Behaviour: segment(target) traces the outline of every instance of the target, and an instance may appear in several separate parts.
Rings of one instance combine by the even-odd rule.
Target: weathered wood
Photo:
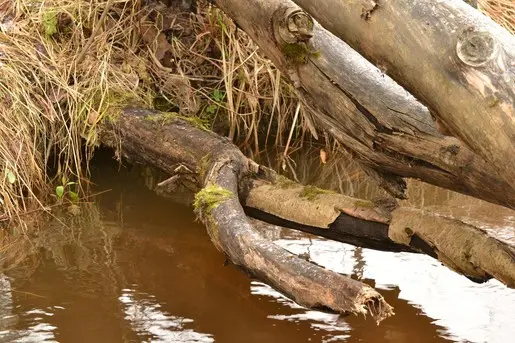
[[[491,20],[460,0],[435,1],[415,0],[364,1],[360,0],[341,1],[333,0],[320,2],[309,0],[293,0],[300,6],[315,17],[321,24],[381,68],[429,107],[434,115],[457,137],[488,161],[501,175],[515,190],[515,37]]]
[[[215,185],[230,191],[233,195],[206,214],[202,209],[200,215],[207,227],[211,237],[218,249],[226,253],[233,263],[242,266],[252,274],[284,293],[298,303],[310,308],[321,309],[327,309],[341,313],[361,314],[366,315],[368,311],[374,318],[378,322],[392,315],[392,309],[384,300],[380,294],[365,284],[334,272],[325,269],[301,259],[262,237],[252,226],[248,220],[238,200],[238,173],[245,172],[246,165],[243,156],[229,156],[221,154],[210,169],[204,183],[211,187]]]
[[[414,235],[426,242],[428,246],[433,247],[438,259],[450,268],[474,280],[479,281],[494,277],[511,288],[515,288],[515,240],[511,239],[511,244],[503,244],[503,239],[496,238],[485,231],[469,223],[464,222],[458,218],[442,215],[420,210],[405,208],[400,208],[393,211],[392,221],[389,228],[389,236],[394,242],[410,244]]]
[[[306,65],[296,66],[295,76],[313,106],[320,110],[315,114],[319,123],[350,150],[363,163],[378,171],[391,174],[418,178],[431,183],[513,208],[515,203],[515,192],[508,192],[510,188],[484,160],[473,153],[455,138],[439,135],[431,124],[429,112],[404,90],[370,64],[344,43],[315,24],[312,41],[315,49],[319,52],[319,57],[311,58]],[[234,15],[239,25],[251,35],[278,67],[291,72],[291,68],[276,42],[259,27],[266,28],[269,22],[263,18],[271,17],[284,6],[292,6],[290,1],[254,1],[253,10],[239,13],[243,5],[236,1],[218,1],[223,9]]]
[[[498,176],[497,171],[488,163],[455,138],[444,136],[438,133],[432,123],[429,111],[392,80],[358,54],[346,44],[315,23],[310,41],[316,54],[307,58],[307,63],[292,64],[283,52],[284,43],[278,42],[270,23],[287,8],[293,11],[299,8],[289,0],[252,0],[251,4],[237,0],[217,0],[216,3],[246,31],[278,68],[289,74],[313,109],[318,124],[344,145],[364,165],[390,179],[390,190],[402,197],[403,181],[396,176],[411,177],[508,207],[515,208],[515,193],[507,182]],[[320,2],[312,2],[315,7]]]
[[[109,136],[109,130],[105,131],[102,139],[104,143],[114,147],[121,146],[123,155],[138,162],[153,166],[171,175],[173,180],[186,177],[198,186],[218,185],[220,189],[230,191],[230,196],[214,193],[215,199],[210,202],[206,197],[200,199],[204,222],[209,229],[213,242],[234,261],[262,278],[267,280],[294,298],[303,299],[312,305],[310,301],[304,299],[301,291],[291,285],[280,285],[279,275],[269,275],[265,269],[255,269],[239,253],[249,244],[256,245],[253,249],[263,258],[284,257],[280,249],[271,255],[267,255],[272,246],[265,241],[261,242],[254,235],[241,207],[240,202],[247,208],[247,212],[267,221],[355,245],[382,250],[418,252],[428,254],[475,281],[485,281],[494,276],[511,287],[515,287],[515,240],[502,240],[494,230],[481,230],[481,223],[462,225],[460,218],[434,216],[411,209],[409,215],[403,216],[404,209],[392,210],[393,206],[353,198],[308,186],[302,186],[246,159],[230,141],[200,128],[195,128],[179,118],[171,119],[163,114],[161,122],[159,113],[141,110],[127,110],[110,130],[121,136],[121,142]],[[231,206],[218,214],[216,209],[226,203]],[[249,233],[248,241],[239,236],[239,230]],[[403,225],[411,220],[408,230]],[[300,272],[295,262],[291,267]],[[238,237],[238,242],[227,242]],[[309,299],[315,299],[315,294],[310,294]],[[177,179],[174,174],[179,172],[181,176]],[[395,220],[390,224],[392,212]],[[339,306],[333,303],[326,305]],[[445,230],[449,226],[453,230]]]
[[[121,154],[131,160],[153,166],[172,175],[182,164],[182,172],[189,170],[196,174],[197,181],[203,189],[197,195],[196,205],[199,216],[206,226],[212,241],[219,250],[225,253],[232,262],[242,267],[253,275],[269,284],[300,304],[310,308],[327,309],[341,313],[364,314],[368,311],[378,322],[393,314],[392,308],[386,303],[381,295],[368,285],[315,265],[290,253],[269,241],[254,230],[243,210],[238,197],[240,189],[246,189],[246,179],[252,174],[253,164],[229,141],[211,132],[189,125],[185,120],[162,117],[164,121],[159,121],[158,112],[130,109],[122,113],[116,124],[111,123],[108,130],[104,131],[102,141],[109,146],[121,148]],[[202,197],[203,192],[208,192],[206,197]]]
[[[419,252],[424,253],[437,259],[450,268],[476,282],[483,282],[493,277],[510,287],[515,287],[515,229],[485,230],[486,224],[481,222],[471,223],[460,217],[441,213],[433,213],[416,209],[406,208],[356,199],[308,186],[304,187],[294,184],[289,184],[280,179],[276,185],[272,177],[272,184],[264,185],[259,181],[248,191],[249,196],[241,199],[245,205],[252,208],[248,213],[268,222],[307,232],[343,242],[380,250]],[[256,208],[267,214],[256,212]]]

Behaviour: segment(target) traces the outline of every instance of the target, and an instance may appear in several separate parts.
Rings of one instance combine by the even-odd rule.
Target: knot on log
[[[473,28],[467,28],[460,36],[457,43],[456,50],[459,59],[465,64],[472,67],[479,67],[484,65],[495,58],[497,56],[499,49],[499,44],[495,38],[491,33]]]
[[[313,32],[314,22],[313,18],[301,9],[293,6],[283,6],[274,12],[273,19],[273,23],[274,37],[279,44],[291,44],[303,42],[306,42],[313,37]]]

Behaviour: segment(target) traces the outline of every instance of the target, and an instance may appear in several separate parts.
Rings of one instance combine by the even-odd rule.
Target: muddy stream
[[[211,244],[203,226],[196,220],[190,208],[152,194],[131,172],[103,162],[103,167],[93,168],[93,178],[99,190],[112,189],[97,198],[94,204],[83,206],[81,216],[51,225],[40,233],[34,243],[40,249],[39,259],[26,267],[0,276],[0,342],[235,342],[479,342],[515,343],[515,292],[494,281],[476,284],[442,266],[430,257],[404,253],[387,253],[364,249],[280,229],[268,233],[282,247],[297,253],[309,253],[312,261],[375,286],[395,309],[396,315],[378,326],[369,318],[346,317],[303,309],[264,284],[250,278],[233,266],[224,266],[224,257]],[[501,226],[515,226],[515,213],[490,206],[485,208],[475,202],[457,203],[455,198],[446,195],[436,200],[435,194],[428,191],[423,206],[442,205],[449,209],[487,215]]]

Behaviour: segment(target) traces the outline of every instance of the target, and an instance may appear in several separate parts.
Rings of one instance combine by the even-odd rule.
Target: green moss
[[[296,183],[288,178],[281,175],[277,175],[275,182],[275,185],[282,189],[286,189],[291,188],[296,186]]]
[[[105,94],[98,92],[91,97],[91,108],[98,108],[97,112],[100,114],[101,120],[106,120],[112,122],[116,122],[125,108],[130,107],[139,108],[137,107],[147,108],[148,106],[137,94],[114,89],[109,91]]]
[[[212,211],[222,203],[230,199],[234,194],[230,191],[217,185],[208,185],[198,192],[195,196],[193,204],[196,213],[202,216],[210,215]]]
[[[309,58],[313,57],[316,58],[320,56],[320,52],[311,49],[307,44],[303,43],[289,43],[285,44],[281,47],[281,51],[289,62],[295,65],[300,65],[304,64],[308,62]]]
[[[51,36],[57,33],[58,25],[57,13],[53,11],[48,11],[43,13],[42,20],[44,31],[47,36]]]
[[[375,205],[372,201],[362,200],[357,200],[356,202],[355,200],[354,206],[357,207],[371,208],[375,207]]]
[[[323,194],[331,194],[335,193],[333,191],[321,189],[317,187],[311,185],[307,185],[306,187],[305,185],[299,194],[300,198],[305,198],[310,201],[313,201],[317,199],[318,195]]]

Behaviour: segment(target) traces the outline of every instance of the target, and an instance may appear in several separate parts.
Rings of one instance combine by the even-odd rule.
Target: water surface
[[[478,285],[453,272],[426,256],[403,253],[394,254],[363,249],[286,230],[275,229],[268,233],[278,244],[295,253],[308,253],[315,262],[374,286],[395,309],[396,315],[378,326],[369,318],[351,316],[345,317],[304,309],[257,280],[252,279],[233,266],[224,264],[224,257],[211,244],[203,226],[196,220],[190,208],[156,196],[141,185],[125,169],[118,173],[108,167],[94,171],[99,189],[112,188],[111,192],[102,195],[95,204],[83,208],[81,216],[45,228],[33,243],[40,247],[40,261],[29,275],[13,272],[0,277],[0,342],[275,342],[512,342],[515,334],[515,292],[494,281]]]

